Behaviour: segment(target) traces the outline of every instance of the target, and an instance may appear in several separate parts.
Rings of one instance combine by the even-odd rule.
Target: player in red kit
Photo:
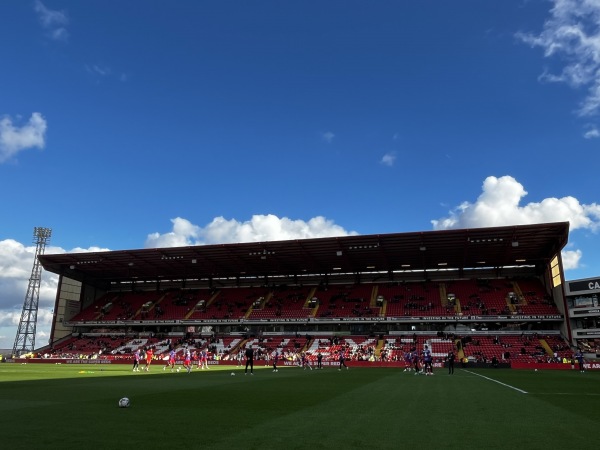
[[[144,368],[145,371],[149,371],[149,369],[153,356],[153,350],[151,347],[146,350],[146,364]]]

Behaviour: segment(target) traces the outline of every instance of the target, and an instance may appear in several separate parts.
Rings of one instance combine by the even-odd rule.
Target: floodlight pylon
[[[39,261],[38,256],[44,254],[46,246],[50,239],[52,232],[51,228],[34,227],[34,242],[36,245],[36,252],[27,291],[24,302],[21,316],[12,352],[13,356],[18,356],[22,354],[32,352],[35,347],[35,340],[39,300],[39,295],[42,269]]]

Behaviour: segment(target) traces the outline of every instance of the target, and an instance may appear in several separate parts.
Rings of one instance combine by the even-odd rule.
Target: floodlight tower
[[[39,292],[41,281],[41,268],[38,256],[44,254],[46,244],[50,239],[52,231],[50,228],[34,227],[34,242],[36,245],[36,251],[32,270],[17,332],[12,353],[15,356],[34,350],[39,298]]]

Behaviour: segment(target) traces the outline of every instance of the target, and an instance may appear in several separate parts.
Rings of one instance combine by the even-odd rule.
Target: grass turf
[[[213,449],[263,449],[267,448],[302,449],[358,448],[395,449],[402,447],[425,448],[510,448],[515,449],[596,448],[594,432],[600,424],[600,373],[571,371],[459,370],[452,377],[439,369],[434,377],[416,376],[398,369],[376,368],[341,370],[331,368],[309,371],[294,367],[282,367],[277,374],[268,369],[256,368],[253,377],[236,367],[213,367],[208,371],[170,373],[155,365],[149,373],[132,373],[126,365],[86,366],[0,363],[0,414],[3,426],[2,447],[13,449],[25,448],[64,449],[78,448],[111,449],[140,445],[144,448],[173,448],[180,445]],[[131,398],[132,406],[126,409],[117,408],[118,399],[125,396]]]

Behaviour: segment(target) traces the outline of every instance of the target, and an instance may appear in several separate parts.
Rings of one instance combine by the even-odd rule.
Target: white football
[[[118,405],[121,408],[127,408],[130,406],[130,402],[129,398],[125,397],[119,400]]]
[[[231,376],[235,376],[235,373],[233,372],[232,371]]]
[[[181,368],[179,366],[177,369],[177,372],[180,372]]]

